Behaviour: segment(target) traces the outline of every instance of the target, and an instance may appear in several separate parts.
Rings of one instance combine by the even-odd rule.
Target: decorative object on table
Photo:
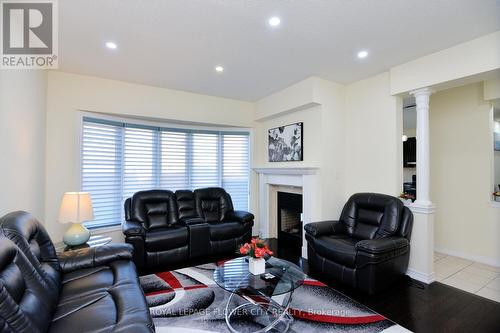
[[[493,192],[493,196],[495,201],[500,201],[500,184],[498,184],[498,188],[499,190],[495,192]]]
[[[84,222],[92,221],[94,218],[93,208],[90,194],[86,192],[66,192],[62,198],[59,213],[58,222],[63,223],[70,223],[72,224],[63,237],[64,243],[69,246],[76,246],[84,244],[89,240],[90,236],[89,230],[81,224]]]
[[[239,252],[244,255],[248,255],[249,272],[255,275],[263,274],[266,268],[266,264],[265,257],[273,254],[266,245],[264,240],[256,238],[253,238],[250,243],[246,243],[240,247]]]
[[[303,122],[296,123],[271,129],[268,130],[268,153],[270,162],[297,161],[303,161]]]
[[[399,197],[401,201],[405,204],[410,204],[415,200],[415,196],[411,195],[412,194],[404,193],[405,192],[401,193]]]

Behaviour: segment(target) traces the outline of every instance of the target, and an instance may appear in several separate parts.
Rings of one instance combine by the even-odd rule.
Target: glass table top
[[[254,275],[249,272],[248,267],[248,257],[242,257],[227,261],[217,267],[214,272],[214,281],[222,288],[233,293],[243,293],[247,295],[262,295],[270,297],[290,292],[302,285],[306,276],[298,266],[285,260],[272,257],[266,261],[266,268],[265,272],[273,275],[276,277],[270,280],[265,280],[260,277],[263,275]]]

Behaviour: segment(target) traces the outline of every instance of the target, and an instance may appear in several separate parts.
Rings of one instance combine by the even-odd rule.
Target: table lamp
[[[66,192],[62,199],[59,211],[58,223],[70,223],[72,224],[63,237],[64,243],[69,246],[75,246],[84,244],[90,239],[90,231],[80,223],[90,221],[94,220],[94,216],[91,197],[89,193],[85,192]]]

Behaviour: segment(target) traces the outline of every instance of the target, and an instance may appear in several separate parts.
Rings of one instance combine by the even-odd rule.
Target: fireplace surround
[[[297,193],[302,194],[302,219],[303,225],[312,222],[320,221],[322,218],[322,196],[321,183],[319,175],[319,168],[313,167],[288,167],[284,168],[272,167],[266,168],[254,168],[254,171],[259,174],[259,214],[257,223],[258,233],[261,238],[278,238],[277,213],[277,191]],[[303,232],[302,235],[302,257],[307,258],[307,252]]]

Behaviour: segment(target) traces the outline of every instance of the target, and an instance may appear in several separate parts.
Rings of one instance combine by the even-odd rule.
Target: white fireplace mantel
[[[275,167],[263,167],[261,168],[253,168],[253,169],[256,173],[263,174],[268,174],[291,175],[308,175],[317,174],[319,170],[319,168],[313,167],[298,167],[300,168],[292,167],[279,168]]]
[[[303,199],[303,224],[321,220],[322,213],[321,202],[321,192],[320,169],[316,167],[265,167],[252,169],[259,174],[259,219],[258,223],[259,237],[268,238],[276,237],[276,233],[277,223],[275,207],[276,195],[276,188],[282,186],[288,186],[301,188]],[[302,257],[307,258],[306,243],[303,237]]]

